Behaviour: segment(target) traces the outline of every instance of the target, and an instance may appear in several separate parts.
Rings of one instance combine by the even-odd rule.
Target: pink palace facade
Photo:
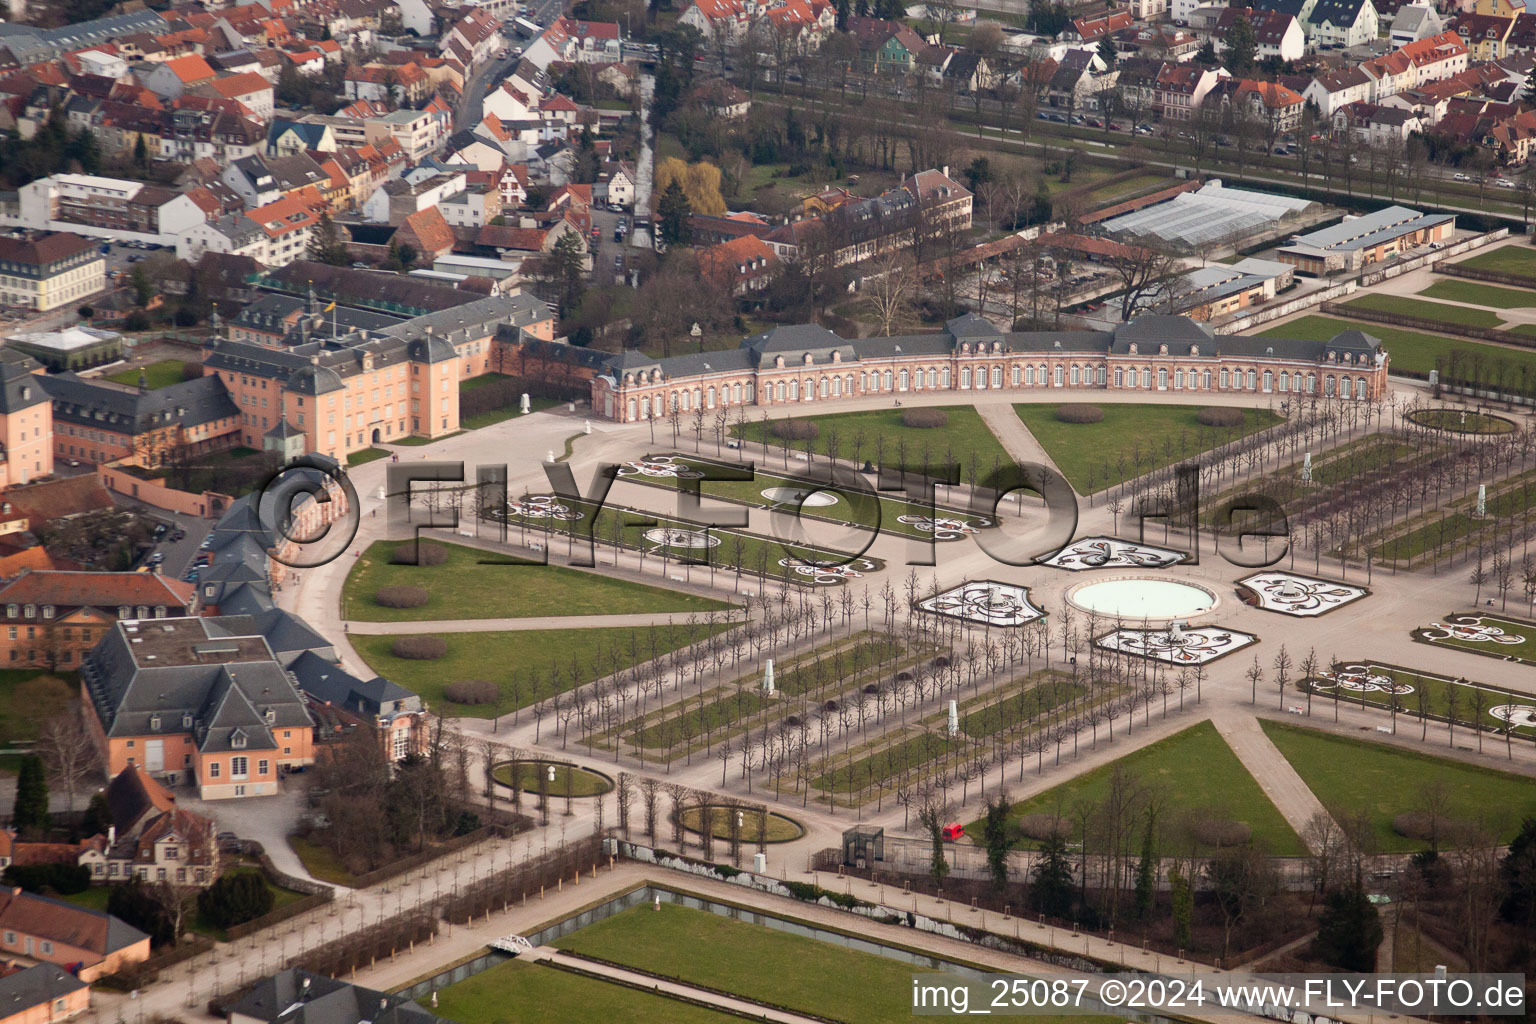
[[[865,396],[895,397],[905,393],[1003,390],[1028,394],[1071,388],[1187,393],[1193,399],[1208,394],[1380,401],[1386,391],[1389,358],[1379,339],[1356,329],[1323,341],[1219,335],[1188,317],[1158,315],[1142,317],[1109,331],[1006,333],[973,313],[948,321],[944,331],[930,334],[846,340],[817,325],[784,326],[744,339],[736,350],[682,355],[658,360],[632,350],[609,358],[592,379],[593,411],[614,421],[633,422],[745,405],[767,408]]]

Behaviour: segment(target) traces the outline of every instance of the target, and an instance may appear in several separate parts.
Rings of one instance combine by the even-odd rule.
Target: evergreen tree
[[[1234,21],[1227,35],[1224,57],[1227,68],[1236,75],[1252,68],[1257,54],[1257,40],[1252,25],[1246,17],[1238,16]]]
[[[82,824],[82,831],[84,836],[89,837],[100,834],[105,834],[113,822],[106,796],[104,791],[98,791],[90,799]]]
[[[1156,866],[1154,847],[1155,819],[1149,819],[1144,835],[1141,853],[1138,865],[1135,889],[1135,911],[1138,918],[1144,920],[1151,914],[1155,896]]]
[[[1073,871],[1068,858],[1065,839],[1054,830],[1050,836],[1042,841],[1040,849],[1041,857],[1034,867],[1031,892],[1031,902],[1036,911],[1058,918],[1067,918],[1071,913],[1073,901]]]
[[[848,20],[851,13],[851,5],[850,0],[837,0],[835,9],[836,13],[836,21],[835,26],[837,31],[847,31]]]
[[[566,232],[558,239],[548,255],[544,259],[546,279],[557,302],[561,317],[569,316],[575,310],[584,289],[583,282],[586,255],[584,241],[574,232]]]
[[[1096,53],[1108,69],[1114,69],[1118,60],[1118,53],[1109,35],[1104,35],[1100,40]]]
[[[1325,899],[1312,949],[1315,956],[1332,966],[1351,971],[1370,972],[1376,968],[1376,951],[1383,938],[1383,931],[1377,910],[1359,885],[1354,886],[1329,893]]]
[[[1527,817],[1500,864],[1500,870],[1504,893],[1500,913],[1505,920],[1529,930],[1536,926],[1536,817]]]
[[[308,260],[335,266],[346,266],[350,261],[350,254],[338,228],[328,212],[322,214],[317,225],[312,229],[307,252]]]
[[[153,298],[155,293],[154,288],[142,264],[136,264],[131,275],[131,284],[137,305],[146,307]]]
[[[41,835],[48,832],[51,822],[48,807],[48,791],[44,766],[38,755],[28,755],[21,761],[12,816],[12,826],[22,835]]]
[[[1175,941],[1180,950],[1186,949],[1191,945],[1192,931],[1193,893],[1189,881],[1175,864],[1170,870],[1169,876]]]
[[[256,919],[271,911],[274,903],[273,893],[260,874],[251,870],[224,874],[211,886],[197,897],[198,911],[205,922],[221,929]]]
[[[147,147],[144,136],[141,134],[136,136],[132,157],[134,165],[140,168],[144,168],[148,166],[149,158]]]
[[[998,792],[986,804],[983,832],[984,843],[989,868],[995,889],[999,892],[1005,891],[1008,881],[1008,857],[1011,846],[1008,825],[1009,802],[1006,793]]]
[[[692,232],[691,218],[691,205],[680,182],[674,179],[667,187],[658,203],[658,230],[661,241],[667,245],[691,243]]]
[[[174,924],[166,915],[164,909],[149,891],[149,885],[142,879],[134,875],[129,881],[109,886],[109,893],[106,908],[107,912],[150,936],[152,945],[160,946],[175,942]]]
[[[1217,54],[1213,40],[1207,39],[1198,50],[1193,58],[1195,62],[1209,67],[1213,67],[1218,64],[1220,59]]]

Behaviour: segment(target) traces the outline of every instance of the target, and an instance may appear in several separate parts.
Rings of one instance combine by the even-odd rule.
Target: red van
[[[958,823],[952,823],[945,826],[942,831],[942,837],[944,841],[951,842],[957,841],[965,836],[965,829],[963,825]]]

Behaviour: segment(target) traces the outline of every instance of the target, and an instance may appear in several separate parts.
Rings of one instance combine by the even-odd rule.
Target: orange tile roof
[[[184,607],[190,605],[195,592],[194,585],[153,573],[112,572],[30,571],[22,574],[16,580],[0,589],[0,604],[28,604],[67,607],[173,606]]]
[[[195,84],[215,79],[216,74],[213,68],[200,56],[193,54],[167,60],[164,65],[184,83]]]
[[[274,86],[261,75],[254,72],[247,72],[217,79],[211,83],[212,87],[225,96],[233,99],[265,91],[272,91]]]

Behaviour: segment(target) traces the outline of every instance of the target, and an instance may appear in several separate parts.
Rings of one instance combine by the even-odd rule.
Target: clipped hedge
[[[444,695],[450,701],[461,704],[472,705],[493,704],[499,699],[499,690],[495,683],[487,680],[464,680],[448,683],[444,689]]]
[[[1233,427],[1242,426],[1245,418],[1243,409],[1231,407],[1204,407],[1197,414],[1197,421],[1205,426],[1220,427]]]
[[[1023,816],[1019,822],[1019,830],[1025,837],[1038,841],[1044,841],[1054,837],[1064,838],[1071,834],[1071,824],[1064,818],[1054,814],[1036,813]]]
[[[413,542],[408,541],[397,545],[391,557],[391,561],[396,564],[426,566],[436,566],[446,562],[448,554],[447,549],[437,544],[419,541]]]
[[[391,650],[394,656],[410,660],[435,660],[445,656],[448,648],[446,640],[435,636],[412,636],[398,638],[392,643]]]
[[[1412,811],[1399,814],[1394,817],[1392,824],[1393,831],[1402,836],[1415,840],[1428,841],[1433,838],[1433,832],[1431,816],[1423,811]],[[1440,829],[1444,831],[1444,822]]]
[[[790,419],[773,422],[770,428],[770,433],[775,437],[788,440],[813,440],[819,436],[819,427],[816,423],[804,420]]]
[[[1207,819],[1196,823],[1193,827],[1192,831],[1196,839],[1204,845],[1220,848],[1233,847],[1247,844],[1251,838],[1251,829],[1248,825],[1235,821],[1219,819]]]
[[[948,423],[948,416],[942,409],[934,408],[916,408],[903,411],[901,419],[906,427],[918,429],[931,429],[945,427]]]
[[[374,602],[383,607],[398,609],[404,609],[420,607],[428,603],[431,594],[425,588],[401,585],[381,587],[374,595]]]
[[[1100,422],[1104,419],[1104,411],[1099,407],[1094,405],[1082,403],[1070,403],[1059,406],[1056,411],[1056,418],[1062,422],[1077,424],[1088,424]]]

